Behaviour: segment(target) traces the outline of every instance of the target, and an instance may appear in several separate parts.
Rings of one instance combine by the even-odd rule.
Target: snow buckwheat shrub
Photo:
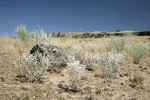
[[[94,70],[94,58],[92,54],[86,53],[84,56],[83,62],[86,66],[86,69],[89,70]]]
[[[120,67],[123,65],[125,56],[123,56],[125,55],[121,53],[109,52],[108,53],[100,54],[102,55],[97,55],[94,57],[96,62],[103,67],[101,67],[102,75],[104,77],[108,77],[115,76],[118,69]]]
[[[21,60],[21,64],[23,65],[26,70],[26,75],[25,75],[28,81],[33,82],[41,82],[41,77],[46,70],[51,67],[51,63],[48,58],[44,55],[40,54],[42,53],[36,52],[34,55],[30,54],[26,56],[26,57]]]
[[[77,62],[74,57],[75,56],[69,56],[69,60],[67,64],[68,72],[69,75],[71,80],[71,90],[75,92],[79,91],[82,84],[81,83],[81,78],[84,72],[85,66],[86,65],[81,65],[78,60]]]

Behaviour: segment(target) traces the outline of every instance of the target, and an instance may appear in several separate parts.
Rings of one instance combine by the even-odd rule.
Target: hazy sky
[[[25,24],[28,30],[31,31],[38,28],[38,25],[46,31],[46,33],[56,32],[60,31],[61,32],[82,31],[115,31],[119,29],[132,30],[150,30],[150,0],[0,0],[0,34],[5,33],[9,34],[13,34],[15,31],[16,26],[20,25],[21,24]]]

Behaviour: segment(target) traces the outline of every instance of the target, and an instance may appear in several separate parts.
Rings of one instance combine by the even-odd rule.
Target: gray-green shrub
[[[23,41],[27,42],[28,40],[32,38],[32,39],[35,44],[47,43],[48,41],[47,35],[44,30],[40,28],[32,32],[28,32],[26,28],[26,26],[21,24],[22,25],[17,26],[16,31],[15,31],[18,37]]]
[[[37,44],[47,43],[48,42],[48,38],[47,35],[43,29],[39,29],[32,32],[32,34],[33,41],[36,45]]]
[[[137,42],[132,43],[132,47],[133,51],[132,49],[133,62],[134,64],[138,64],[144,55],[146,54],[147,50],[147,49],[142,42],[141,42],[135,41]]]
[[[27,41],[29,40],[30,36],[26,28],[26,26],[21,24],[22,25],[17,26],[16,30],[15,31],[17,35],[21,40],[26,42]]]
[[[116,54],[118,53],[112,52],[107,52],[109,53],[105,53],[100,55],[96,55],[94,58],[96,62],[98,65],[97,70],[99,70],[102,77],[108,77],[115,76],[117,71],[119,67],[123,66],[124,62],[124,58],[125,58],[124,54],[120,53]]]
[[[95,62],[94,58],[92,54],[86,53],[84,56],[83,62],[86,66],[86,69],[92,71],[94,70],[94,66]]]
[[[107,51],[110,51],[115,50],[119,52],[123,51],[125,47],[125,39],[120,37],[114,37],[110,39],[110,42],[109,40],[106,46]]]
[[[85,65],[80,64],[79,61],[75,60],[74,56],[70,55],[68,56],[69,60],[67,64],[68,73],[70,77],[71,83],[71,90],[75,92],[78,92],[79,91],[82,84],[81,83],[81,78],[84,72],[85,66]]]
[[[73,47],[72,45],[70,52],[72,53],[76,60],[82,61],[84,57],[85,49],[84,51],[84,46],[80,45],[82,46],[78,46],[74,45]]]
[[[23,68],[25,68],[26,72],[25,74],[27,81],[32,82],[41,82],[41,78],[43,74],[47,69],[51,67],[51,63],[48,58],[44,55],[38,52],[37,51],[34,55],[30,54],[28,55],[24,58],[22,58],[21,63]]]

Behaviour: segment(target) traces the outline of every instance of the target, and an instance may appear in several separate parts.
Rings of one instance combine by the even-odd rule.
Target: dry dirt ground
[[[140,62],[139,64],[133,64],[132,60],[130,59],[126,59],[126,64],[122,67],[119,69],[118,74],[116,77],[106,78],[97,77],[94,72],[90,71],[86,71],[84,76],[81,81],[82,81],[82,84],[81,91],[77,92],[77,93],[60,88],[60,87],[64,87],[70,84],[69,77],[67,73],[67,69],[63,69],[61,73],[57,74],[58,73],[54,73],[46,72],[43,76],[43,83],[39,83],[21,82],[16,80],[16,77],[19,69],[17,65],[17,61],[19,60],[19,52],[28,53],[28,52],[34,44],[27,44],[28,46],[22,50],[18,49],[18,46],[22,47],[22,44],[17,39],[13,39],[2,37],[0,39],[0,100],[150,100],[150,57],[148,56],[144,57]],[[61,47],[61,44],[57,43],[53,43],[53,44],[57,45]],[[67,46],[65,46],[61,48],[66,49],[70,47],[66,45]],[[147,40],[147,37],[143,38]]]

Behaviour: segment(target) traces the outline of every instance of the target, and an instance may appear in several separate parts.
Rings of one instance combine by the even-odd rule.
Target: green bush
[[[72,38],[82,38],[82,34],[76,34],[78,33],[74,34],[73,33]]]
[[[54,32],[54,34],[53,32],[51,36],[55,38],[60,38],[65,37],[65,34],[64,34],[60,32]]]
[[[90,38],[91,36],[91,34],[87,32],[82,34],[82,38]]]

